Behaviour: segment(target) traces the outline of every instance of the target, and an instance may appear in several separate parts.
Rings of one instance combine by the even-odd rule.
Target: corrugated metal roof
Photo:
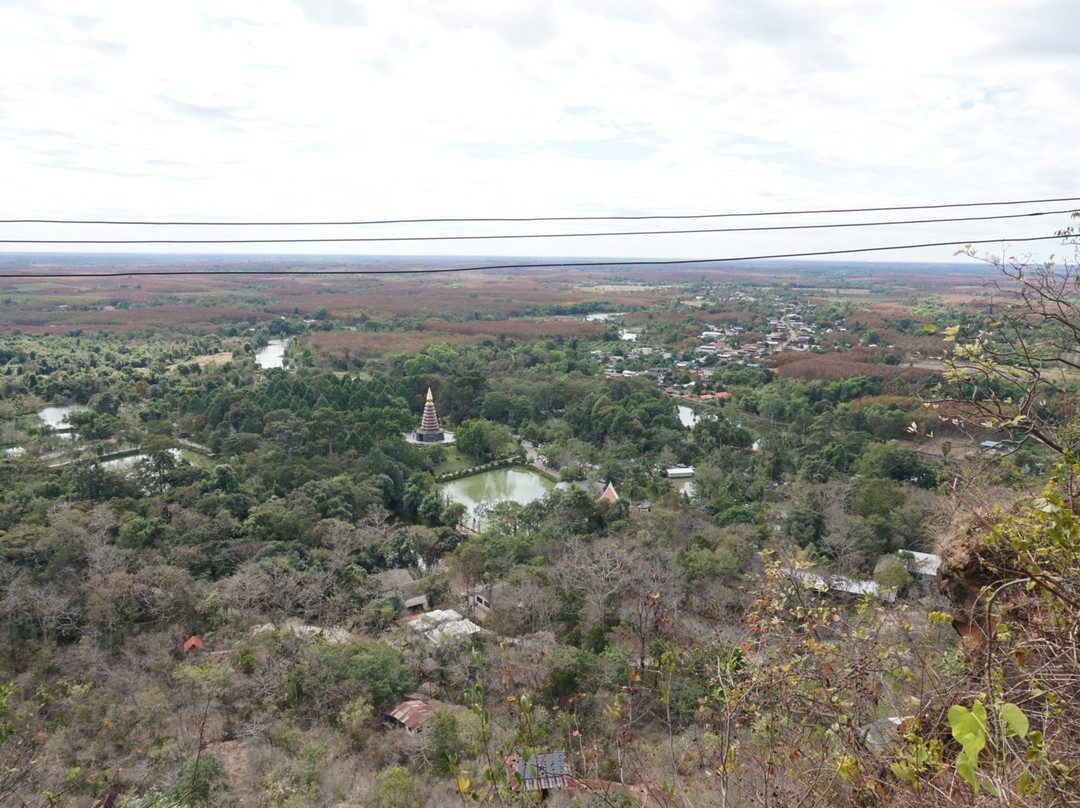
[[[506,762],[513,763],[513,770],[516,774],[521,789],[530,790],[536,790],[565,787],[571,772],[564,752],[538,754],[527,758],[513,758]]]
[[[434,708],[427,703],[417,700],[408,700],[398,705],[389,715],[406,726],[411,731],[416,731],[434,712]]]

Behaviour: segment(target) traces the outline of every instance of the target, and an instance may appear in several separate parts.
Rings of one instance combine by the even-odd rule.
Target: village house
[[[665,469],[665,473],[668,478],[677,479],[684,479],[693,477],[694,471],[694,467],[674,467]]]
[[[404,727],[408,734],[415,735],[422,732],[424,723],[434,714],[434,707],[420,700],[407,700],[397,705],[390,713],[383,716],[383,723],[388,724],[391,719]]]
[[[395,593],[402,599],[404,607],[408,610],[413,611],[417,610],[426,611],[430,606],[427,594],[419,590],[420,582],[414,579],[408,570],[401,568],[397,568],[378,573],[372,576],[379,584],[381,589],[381,594]]]
[[[433,644],[438,645],[454,640],[466,640],[473,635],[485,632],[483,628],[454,610],[450,609],[437,609],[419,615],[410,622],[410,628],[415,632],[422,634]]]
[[[839,575],[831,575],[826,578],[816,574],[800,570],[786,569],[782,571],[793,581],[800,584],[811,590],[824,594],[829,593],[859,597],[874,597],[893,603],[896,599],[896,593],[892,590],[887,591],[874,581],[870,580],[858,580]]]
[[[478,585],[470,588],[465,593],[466,601],[477,619],[482,621],[492,610],[500,595],[506,587],[505,581]]]

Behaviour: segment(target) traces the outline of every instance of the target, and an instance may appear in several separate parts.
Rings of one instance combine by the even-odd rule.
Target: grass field
[[[436,475],[461,471],[476,465],[478,461],[462,452],[454,445],[445,446],[446,452],[446,460],[437,466],[435,470]]]

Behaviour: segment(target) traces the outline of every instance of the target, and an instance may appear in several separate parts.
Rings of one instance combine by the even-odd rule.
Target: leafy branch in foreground
[[[986,429],[1008,431],[1018,438],[1030,437],[1059,453],[1074,453],[1080,444],[1076,423],[1076,399],[1072,393],[1080,376],[1080,268],[1074,263],[1032,263],[993,256],[987,259],[1005,275],[993,284],[994,294],[1001,297],[991,303],[989,326],[972,335],[963,335],[958,325],[945,330],[944,337],[954,345],[944,369],[944,380],[930,406],[949,405],[947,418],[955,411],[963,422]]]
[[[1080,658],[1077,654],[1077,630],[1080,614],[1080,464],[1060,466],[1041,496],[1033,497],[1005,512],[998,512],[990,529],[973,530],[944,548],[942,574],[949,587],[974,589],[977,595],[968,601],[966,618],[978,627],[971,635],[968,653],[971,670],[965,693],[950,708],[941,726],[910,732],[908,750],[892,767],[894,774],[918,788],[928,786],[938,797],[955,794],[946,761],[953,759],[955,772],[974,792],[1011,805],[1053,806],[1073,804],[1080,772]]]

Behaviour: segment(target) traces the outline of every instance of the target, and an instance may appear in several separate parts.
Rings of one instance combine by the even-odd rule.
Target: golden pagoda
[[[442,443],[445,439],[445,433],[439,424],[431,389],[429,387],[427,394],[420,425],[415,434],[416,440],[421,443]]]

